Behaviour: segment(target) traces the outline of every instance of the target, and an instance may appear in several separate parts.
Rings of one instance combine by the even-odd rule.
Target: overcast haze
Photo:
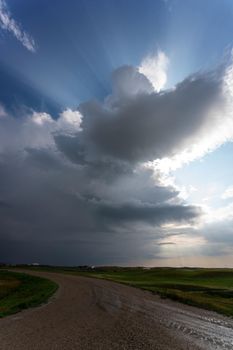
[[[118,1],[108,0],[62,1],[50,2],[43,0],[0,0],[0,262],[72,265],[89,264],[94,265],[199,266],[233,266],[233,55],[232,49],[233,5],[231,0],[196,0]]]

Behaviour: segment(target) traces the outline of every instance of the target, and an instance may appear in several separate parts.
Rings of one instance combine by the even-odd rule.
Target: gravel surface
[[[55,295],[47,304],[37,308],[26,310],[15,315],[0,319],[0,350],[51,350],[56,349],[67,350],[71,349],[90,350],[109,350],[113,349],[129,350],[149,349],[166,350],[182,350],[233,349],[233,321],[229,318],[220,316],[215,313],[202,310],[166,300],[161,299],[156,295],[112,282],[82,277],[58,274],[57,273],[33,272],[33,274],[49,278],[58,283],[60,287]]]

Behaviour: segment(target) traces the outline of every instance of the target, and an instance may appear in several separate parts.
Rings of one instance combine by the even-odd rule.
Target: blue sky
[[[20,261],[39,260],[44,263],[57,263],[68,264],[85,263],[179,265],[181,260],[186,265],[196,265],[200,261],[207,266],[221,264],[224,255],[226,265],[233,265],[233,259],[228,251],[232,220],[231,213],[233,193],[232,188],[233,133],[231,134],[232,61],[233,5],[232,0],[116,0],[74,0],[66,1],[28,0],[0,0],[0,178],[3,184],[0,190],[0,216],[3,228],[2,243],[3,250],[12,248],[6,259]],[[221,243],[216,237],[215,226],[222,238]],[[30,243],[33,252],[27,253],[25,248]],[[56,252],[51,259],[51,248],[54,244]],[[188,247],[196,245],[195,255]],[[30,179],[28,187],[24,183],[23,178]],[[47,211],[49,216],[48,224],[44,224]],[[182,257],[177,260],[177,246]],[[126,246],[122,249],[122,236]]]
[[[22,102],[42,110],[44,104],[49,109],[53,107],[59,109],[69,106],[75,107],[79,103],[94,97],[102,98],[110,92],[110,79],[112,71],[123,64],[138,65],[145,55],[160,49],[166,53],[171,62],[168,72],[168,86],[172,86],[188,75],[200,69],[206,69],[219,62],[227,48],[231,46],[233,25],[232,20],[233,6],[231,1],[158,1],[75,1],[71,0],[68,5],[63,1],[56,1],[56,7],[53,2],[43,1],[17,1],[11,0],[8,6],[14,17],[34,39],[36,43],[36,54],[31,54],[9,33],[1,32],[1,63],[2,77],[1,81],[6,91],[6,85],[15,92],[16,97],[10,100],[9,94],[1,98],[10,104]],[[33,92],[37,95],[37,99],[33,96]]]

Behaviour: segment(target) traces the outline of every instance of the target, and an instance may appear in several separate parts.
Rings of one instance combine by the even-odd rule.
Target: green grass
[[[182,302],[191,305],[215,311],[228,316],[233,316],[233,269],[215,269],[193,268],[158,268],[146,269],[139,267],[132,268],[114,267],[100,267],[93,269],[89,269],[73,267],[43,267],[42,266],[29,268],[35,270],[41,270],[55,272],[60,272],[68,274],[85,276],[110,280],[146,290],[159,294],[163,298],[168,298]]]
[[[104,270],[99,270],[91,272],[84,272],[83,274],[94,277],[107,279],[126,284],[143,289],[148,290],[154,293],[158,293],[161,297],[176,300],[191,305],[211,310],[213,310],[228,316],[233,316],[233,270],[229,269],[196,269],[156,268],[147,270],[140,268],[127,269],[127,268],[112,270],[107,268]]]
[[[17,312],[27,308],[37,306],[44,302],[46,302],[51,295],[55,292],[58,286],[54,282],[47,279],[29,275],[22,273],[0,270],[0,318]]]

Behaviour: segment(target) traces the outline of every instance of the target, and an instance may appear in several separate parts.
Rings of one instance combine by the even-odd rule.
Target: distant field
[[[21,310],[29,307],[36,306],[44,302],[54,293],[58,286],[53,282],[49,280],[43,278],[32,276],[26,274],[6,271],[4,270],[0,270],[0,318],[10,314],[15,313]]]
[[[146,270],[139,268],[133,269],[121,269],[97,271],[89,272],[84,274],[94,277],[108,279],[158,293],[165,298],[170,298],[191,305],[213,310],[229,316],[233,316],[233,270],[225,269],[185,269],[163,268],[157,268]]]
[[[154,269],[134,268],[108,267],[91,269],[79,268],[44,267],[34,268],[35,269],[41,269],[49,271],[59,272],[82,275],[92,277],[106,279],[126,284],[160,294],[164,298],[168,298],[188,304],[215,311],[229,316],[233,316],[233,269],[211,269],[189,268],[152,268]]]

